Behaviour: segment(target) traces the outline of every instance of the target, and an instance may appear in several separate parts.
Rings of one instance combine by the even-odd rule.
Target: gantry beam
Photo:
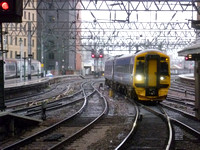
[[[77,45],[77,44],[83,47],[86,47],[92,43],[93,46],[100,47],[103,45],[107,45],[108,49],[112,49],[114,45],[121,46],[122,50],[139,45],[154,46],[162,45],[162,47],[170,47],[178,49],[185,47],[195,39],[198,32],[192,28],[190,20],[185,20],[185,22],[181,22],[174,20],[177,14],[178,13],[187,12],[191,13],[191,20],[196,18],[192,17],[199,13],[200,15],[198,3],[200,0],[148,0],[73,0],[31,0],[27,0],[23,11],[36,10],[39,18],[43,21],[40,23],[32,22],[32,34],[37,32],[41,34],[38,30],[42,23],[42,38],[44,43],[49,43],[49,37],[54,37],[55,40],[64,41],[68,38],[73,39],[80,38],[81,42],[70,41],[66,47]],[[45,18],[44,14],[50,12],[54,12],[58,15],[70,14],[71,11],[76,11],[75,19],[70,22],[67,20],[55,20],[55,23],[49,21]],[[19,25],[14,29],[12,24],[4,24],[4,30],[10,30],[9,34],[24,36],[27,36],[26,22],[23,26]],[[159,21],[158,17],[160,12],[166,12],[173,13],[170,20]],[[152,21],[147,18],[146,21],[141,21],[142,16],[142,12],[147,13],[153,12],[154,20]],[[84,20],[84,16],[81,15],[88,11],[89,17],[92,17],[92,21]],[[106,12],[105,19],[99,18],[99,13],[102,13],[102,17]],[[121,19],[120,14],[124,15]],[[80,33],[77,29],[78,29],[82,32]]]

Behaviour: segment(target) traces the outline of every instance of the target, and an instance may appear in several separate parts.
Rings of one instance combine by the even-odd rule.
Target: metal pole
[[[5,99],[4,84],[4,65],[3,50],[4,52],[3,47],[3,36],[2,27],[2,23],[0,23],[0,27],[1,41],[1,49],[2,59],[0,61],[0,110],[3,111],[4,111],[6,107],[5,104]]]
[[[44,77],[44,57],[43,44],[43,30],[42,28],[41,37],[41,64],[42,62],[41,67],[41,77]]]
[[[22,81],[22,39],[20,37],[20,81]]]
[[[26,81],[26,60],[25,55],[23,59],[24,59],[24,81]]]
[[[28,22],[28,80],[31,80],[31,54],[32,56],[31,49],[31,22]]]

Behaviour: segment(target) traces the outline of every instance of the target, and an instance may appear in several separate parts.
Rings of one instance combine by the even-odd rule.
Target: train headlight
[[[165,78],[164,76],[160,76],[160,79],[161,81],[166,79]]]
[[[138,81],[142,81],[142,77],[143,79],[142,75],[138,75],[140,74],[136,75],[136,80]]]

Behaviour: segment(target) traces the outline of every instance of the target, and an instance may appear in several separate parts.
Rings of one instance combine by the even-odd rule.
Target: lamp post
[[[28,54],[28,59],[27,57],[28,61],[28,80],[31,80],[31,64],[32,54]]]

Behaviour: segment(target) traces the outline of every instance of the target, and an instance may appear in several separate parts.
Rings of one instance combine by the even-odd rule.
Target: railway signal
[[[0,0],[0,21],[1,23],[6,22],[20,22],[18,23],[22,22],[22,16],[23,4],[23,0]]]
[[[2,2],[0,5],[2,11],[6,11],[9,10],[10,6],[9,6],[8,2]]]
[[[99,58],[103,58],[103,54],[99,54]]]
[[[189,55],[185,56],[185,60],[187,61],[191,61],[200,60],[200,54],[187,54]]]
[[[91,54],[91,57],[94,58],[95,58],[95,54]]]
[[[100,49],[99,52],[99,58],[103,58],[104,56],[103,49]]]
[[[91,51],[91,56],[92,58],[96,58],[96,52],[93,48]]]
[[[98,52],[98,54],[93,48],[91,51],[91,57],[94,58],[103,58],[104,56],[103,50],[101,48]]]
[[[104,56],[103,49],[100,49],[99,52],[99,58],[103,58]]]

